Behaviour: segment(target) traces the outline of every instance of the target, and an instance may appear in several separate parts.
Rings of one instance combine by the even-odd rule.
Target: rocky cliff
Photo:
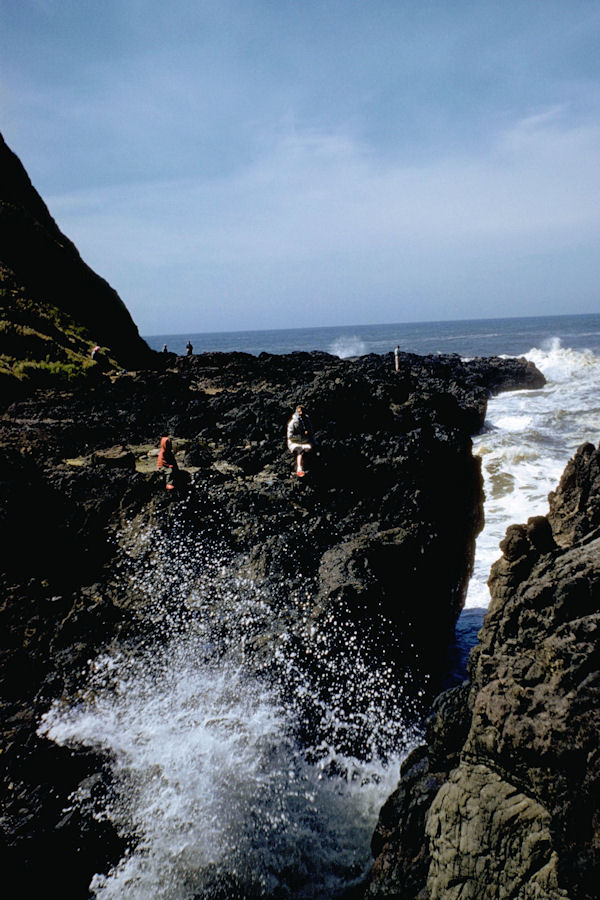
[[[470,681],[438,697],[428,728],[427,744],[418,748],[404,763],[400,785],[383,810],[372,845],[376,860],[367,897],[430,900],[534,898],[538,900],[597,899],[600,880],[600,759],[598,737],[600,722],[600,452],[586,443],[567,466],[557,490],[549,496],[549,514],[509,528],[501,545],[503,557],[493,566],[490,577],[491,603],[469,663]]]
[[[42,199],[33,186],[22,164],[0,136],[0,370],[15,375],[15,364],[26,362],[30,371],[34,362],[44,363],[47,371],[57,370],[80,371],[94,344],[103,345],[107,356],[123,367],[134,368],[149,364],[152,353],[142,339],[126,307],[116,292],[82,260],[75,246],[60,230]]]
[[[462,603],[482,514],[482,487],[478,461],[472,457],[470,436],[482,426],[489,392],[543,384],[541,373],[523,360],[472,360],[404,355],[395,373],[391,355],[344,360],[317,352],[288,355],[206,354],[188,359],[168,357],[168,370],[113,375],[71,390],[45,390],[13,404],[0,418],[0,477],[3,499],[0,534],[6,562],[2,582],[4,790],[4,847],[25,891],[48,885],[48,871],[69,869],[68,885],[60,880],[61,896],[85,897],[90,876],[118,858],[123,846],[107,825],[66,807],[68,794],[80,784],[93,793],[102,783],[102,762],[94,754],[58,748],[35,733],[41,716],[53,698],[78,684],[90,658],[114,640],[132,647],[144,627],[144,605],[152,602],[157,616],[180,614],[180,598],[166,588],[150,598],[119,577],[120,534],[152,534],[130,550],[150,572],[162,547],[190,546],[185,578],[203,578],[194,568],[201,547],[219,547],[220,560],[262,595],[265,618],[248,623],[245,639],[249,664],[262,670],[277,669],[282,647],[314,685],[301,711],[307,732],[326,728],[319,711],[329,705],[329,684],[355,662],[362,641],[364,655],[390,652],[390,669],[399,680],[407,668],[419,675],[413,682],[430,694],[442,671],[445,648]],[[285,423],[299,400],[309,409],[320,445],[305,479],[297,479],[285,441]],[[178,488],[169,495],[156,468],[156,449],[161,433],[172,434],[180,470]],[[356,726],[335,738],[366,758],[375,750],[367,716],[356,716]],[[299,702],[289,670],[285,675],[291,702]],[[342,702],[363,703],[359,688]]]

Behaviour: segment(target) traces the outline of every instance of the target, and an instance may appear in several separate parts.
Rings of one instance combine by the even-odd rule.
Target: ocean
[[[464,610],[456,630],[456,642],[449,652],[447,686],[463,679],[469,650],[477,638],[489,600],[487,581],[491,565],[499,555],[498,546],[509,524],[526,521],[528,517],[546,513],[548,492],[555,488],[566,463],[578,445],[587,440],[597,445],[600,433],[600,315],[552,316],[350,326],[203,334],[145,336],[152,349],[161,350],[165,342],[171,351],[184,355],[188,338],[196,351],[228,351],[286,353],[302,350],[320,350],[345,358],[372,353],[391,353],[397,344],[402,351],[420,354],[456,353],[463,357],[484,356],[523,356],[533,361],[549,380],[543,391],[506,393],[490,400],[484,433],[474,437],[474,452],[481,457],[486,489],[485,528],[478,540],[475,565]]]
[[[600,348],[600,315],[582,315],[577,316],[557,316],[373,325],[349,325],[312,328],[171,335],[143,335],[149,346],[160,351],[165,343],[169,351],[184,355],[187,341],[191,341],[195,353],[210,351],[239,351],[257,355],[262,352],[282,354],[298,351],[321,350],[344,358],[371,353],[392,352],[397,344],[402,351],[420,354],[457,353],[462,356],[523,355],[533,348],[541,348],[554,340],[559,340],[562,346],[576,350],[588,348],[592,350]]]
[[[183,542],[150,569],[125,551],[121,573],[149,598],[167,587],[197,612],[194,629],[174,630],[161,647],[131,655],[112,653],[91,661],[88,677],[77,697],[56,702],[40,724],[40,732],[61,744],[92,747],[104,751],[111,760],[112,784],[94,803],[97,817],[109,819],[130,842],[130,850],[110,872],[96,874],[90,890],[98,900],[232,900],[236,898],[279,900],[343,900],[362,877],[370,862],[369,843],[380,807],[396,785],[400,760],[421,735],[409,727],[400,702],[390,718],[386,679],[374,676],[364,690],[371,691],[373,724],[389,742],[386,757],[363,760],[343,758],[333,740],[312,763],[294,744],[290,727],[293,710],[281,703],[277,692],[244,672],[241,625],[247,616],[265,615],[265,605],[251,584],[241,584],[221,565],[217,546],[189,547]],[[504,393],[490,400],[483,432],[473,437],[474,451],[481,459],[485,486],[485,526],[478,539],[474,572],[448,661],[448,685],[460,681],[489,600],[487,578],[508,525],[548,511],[547,493],[555,488],[569,458],[584,440],[597,444],[600,425],[600,315],[590,315],[207,334],[146,337],[151,347],[183,353],[189,337],[196,353],[206,350],[283,353],[299,350],[323,350],[344,357],[393,351],[394,346],[413,353],[457,353],[463,356],[524,356],[537,364],[548,380],[541,390]],[[209,653],[214,627],[228,607],[234,610],[230,624],[231,651],[215,660]],[[205,576],[198,582],[189,556],[205,555]],[[145,535],[124,533],[124,546],[145,541]],[[71,798],[74,805],[91,802],[84,794]]]

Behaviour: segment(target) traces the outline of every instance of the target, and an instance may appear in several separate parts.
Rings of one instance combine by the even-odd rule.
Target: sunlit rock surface
[[[372,847],[376,857],[368,898],[499,898],[586,898],[597,898],[600,879],[600,759],[598,751],[600,684],[599,624],[600,612],[599,450],[585,443],[568,464],[557,490],[550,494],[550,514],[509,528],[501,547],[504,554],[492,568],[490,583],[492,600],[470,662],[471,682],[439,697],[428,731],[428,742],[405,762],[402,781],[382,812]]]
[[[76,694],[91,661],[102,649],[117,645],[131,653],[145,639],[160,641],[166,627],[199,625],[202,611],[194,597],[225,578],[221,610],[214,613],[222,635],[211,632],[211,653],[234,632],[249,671],[276,678],[280,695],[297,710],[295,739],[317,759],[324,745],[366,761],[402,748],[411,721],[416,723],[445,666],[445,649],[462,604],[482,514],[480,462],[472,457],[470,435],[482,427],[489,391],[539,386],[543,376],[525,360],[480,360],[402,355],[400,372],[394,372],[392,354],[345,361],[322,353],[295,353],[288,356],[220,354],[166,360],[166,370],[113,374],[71,391],[41,391],[8,407],[0,419],[0,448],[3,515],[0,524],[4,555],[2,631],[5,792],[4,841],[24,888],[39,890],[48,866],[65,866],[70,874],[61,896],[85,897],[90,877],[120,857],[124,843],[105,820],[92,817],[93,801],[110,776],[96,753],[57,747],[37,732],[41,716],[61,693]],[[285,441],[286,421],[299,401],[307,405],[320,443],[305,479],[297,479]],[[178,488],[168,495],[155,461],[162,433],[171,433],[180,469]],[[153,573],[159,562],[175,567],[169,578],[131,581],[122,565],[124,552],[139,572]],[[260,615],[243,620],[239,614],[243,592],[258,596]],[[76,789],[90,800],[66,813],[68,795]],[[394,731],[396,706],[403,706],[405,732]],[[212,558],[219,566],[208,578]]]

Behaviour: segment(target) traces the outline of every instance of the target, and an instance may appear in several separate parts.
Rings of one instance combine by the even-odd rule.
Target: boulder
[[[538,900],[591,900],[597,896],[600,879],[600,759],[598,748],[600,693],[600,531],[598,527],[600,479],[599,451],[587,444],[579,448],[550,499],[550,514],[509,528],[502,544],[503,556],[492,568],[489,582],[492,599],[469,664],[470,681],[460,689],[458,708],[450,718],[445,713],[449,694],[438,700],[426,744],[418,750],[419,768],[407,764],[398,790],[382,812],[374,841],[376,859],[367,897],[441,900],[531,898]],[[456,730],[454,722],[468,723]]]

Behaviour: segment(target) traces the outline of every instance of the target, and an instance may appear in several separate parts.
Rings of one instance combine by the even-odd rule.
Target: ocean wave
[[[525,354],[526,358],[535,364],[550,382],[561,383],[581,378],[590,379],[590,369],[596,368],[600,378],[600,358],[591,349],[582,349],[578,350],[568,347],[564,347],[560,338],[554,337],[543,342],[539,348],[533,348]]]
[[[328,352],[341,358],[348,358],[365,355],[367,351],[365,342],[358,336],[340,336],[333,341]]]
[[[497,338],[500,336],[500,332],[492,332],[486,333],[468,333],[452,335],[444,335],[443,338],[445,342],[452,342],[468,340],[471,341],[479,339],[487,340]],[[428,337],[422,337],[421,339],[424,343],[429,342],[439,342],[441,338],[439,334]]]

